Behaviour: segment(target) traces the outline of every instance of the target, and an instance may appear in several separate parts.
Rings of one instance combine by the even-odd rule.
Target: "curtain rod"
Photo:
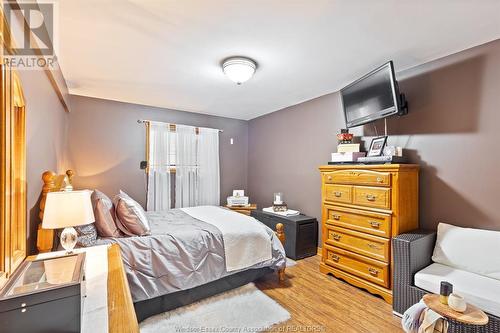
[[[139,119],[138,121],[137,119],[137,123],[145,123],[154,122],[158,122],[160,121],[143,120]],[[172,125],[187,126],[197,128],[199,128],[199,126],[195,126],[179,124],[169,123],[167,123]],[[224,132],[224,131],[220,129],[216,129],[220,132]]]

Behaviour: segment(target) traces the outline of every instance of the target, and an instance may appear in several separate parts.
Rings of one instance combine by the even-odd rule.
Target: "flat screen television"
[[[361,125],[396,114],[401,115],[406,114],[407,110],[406,103],[403,96],[399,92],[398,85],[395,76],[393,62],[390,61],[365,75],[344,88],[340,91],[347,129],[349,128]]]

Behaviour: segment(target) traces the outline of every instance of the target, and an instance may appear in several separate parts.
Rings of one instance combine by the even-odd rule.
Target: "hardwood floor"
[[[297,265],[286,269],[286,281],[284,285],[279,285],[276,275],[269,275],[255,282],[256,286],[279,303],[291,313],[291,319],[273,327],[270,332],[340,332],[344,333],[353,332],[371,333],[384,332],[403,332],[400,325],[401,318],[392,315],[392,307],[383,300],[364,291],[348,284],[343,281],[319,272],[320,257],[316,256],[297,261]]]

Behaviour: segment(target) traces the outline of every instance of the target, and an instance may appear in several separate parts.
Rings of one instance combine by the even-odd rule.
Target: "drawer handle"
[[[383,182],[383,178],[379,177],[377,177],[376,180],[378,183],[382,183]]]
[[[376,196],[371,194],[367,194],[366,197],[366,198],[368,201],[372,201],[372,202],[376,200]]]
[[[334,254],[332,254],[331,257],[332,260],[338,262],[340,258],[340,257]]]
[[[332,179],[332,176],[328,176],[327,179],[329,181],[333,180]]]
[[[342,196],[342,192],[336,191],[334,193],[335,197],[341,197]]]
[[[371,275],[373,276],[377,276],[379,272],[378,270],[373,268],[369,268],[368,270]]]
[[[369,221],[369,223],[371,226],[371,227],[375,228],[379,228],[381,225],[381,223],[376,221]]]
[[[381,247],[377,244],[371,243],[367,243],[367,246],[373,249],[380,250],[381,250]]]
[[[338,241],[339,240],[341,239],[341,235],[337,234],[334,233],[332,237],[333,237],[333,239]]]
[[[340,215],[335,214],[332,216],[334,220],[340,220]]]

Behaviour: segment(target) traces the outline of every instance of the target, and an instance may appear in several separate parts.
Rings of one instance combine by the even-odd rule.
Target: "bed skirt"
[[[251,282],[269,273],[274,273],[274,270],[268,267],[252,269],[233,274],[197,287],[190,289],[179,291],[150,299],[145,300],[134,303],[135,311],[139,322],[154,315],[175,309],[182,306],[188,305],[202,299],[239,287]]]

